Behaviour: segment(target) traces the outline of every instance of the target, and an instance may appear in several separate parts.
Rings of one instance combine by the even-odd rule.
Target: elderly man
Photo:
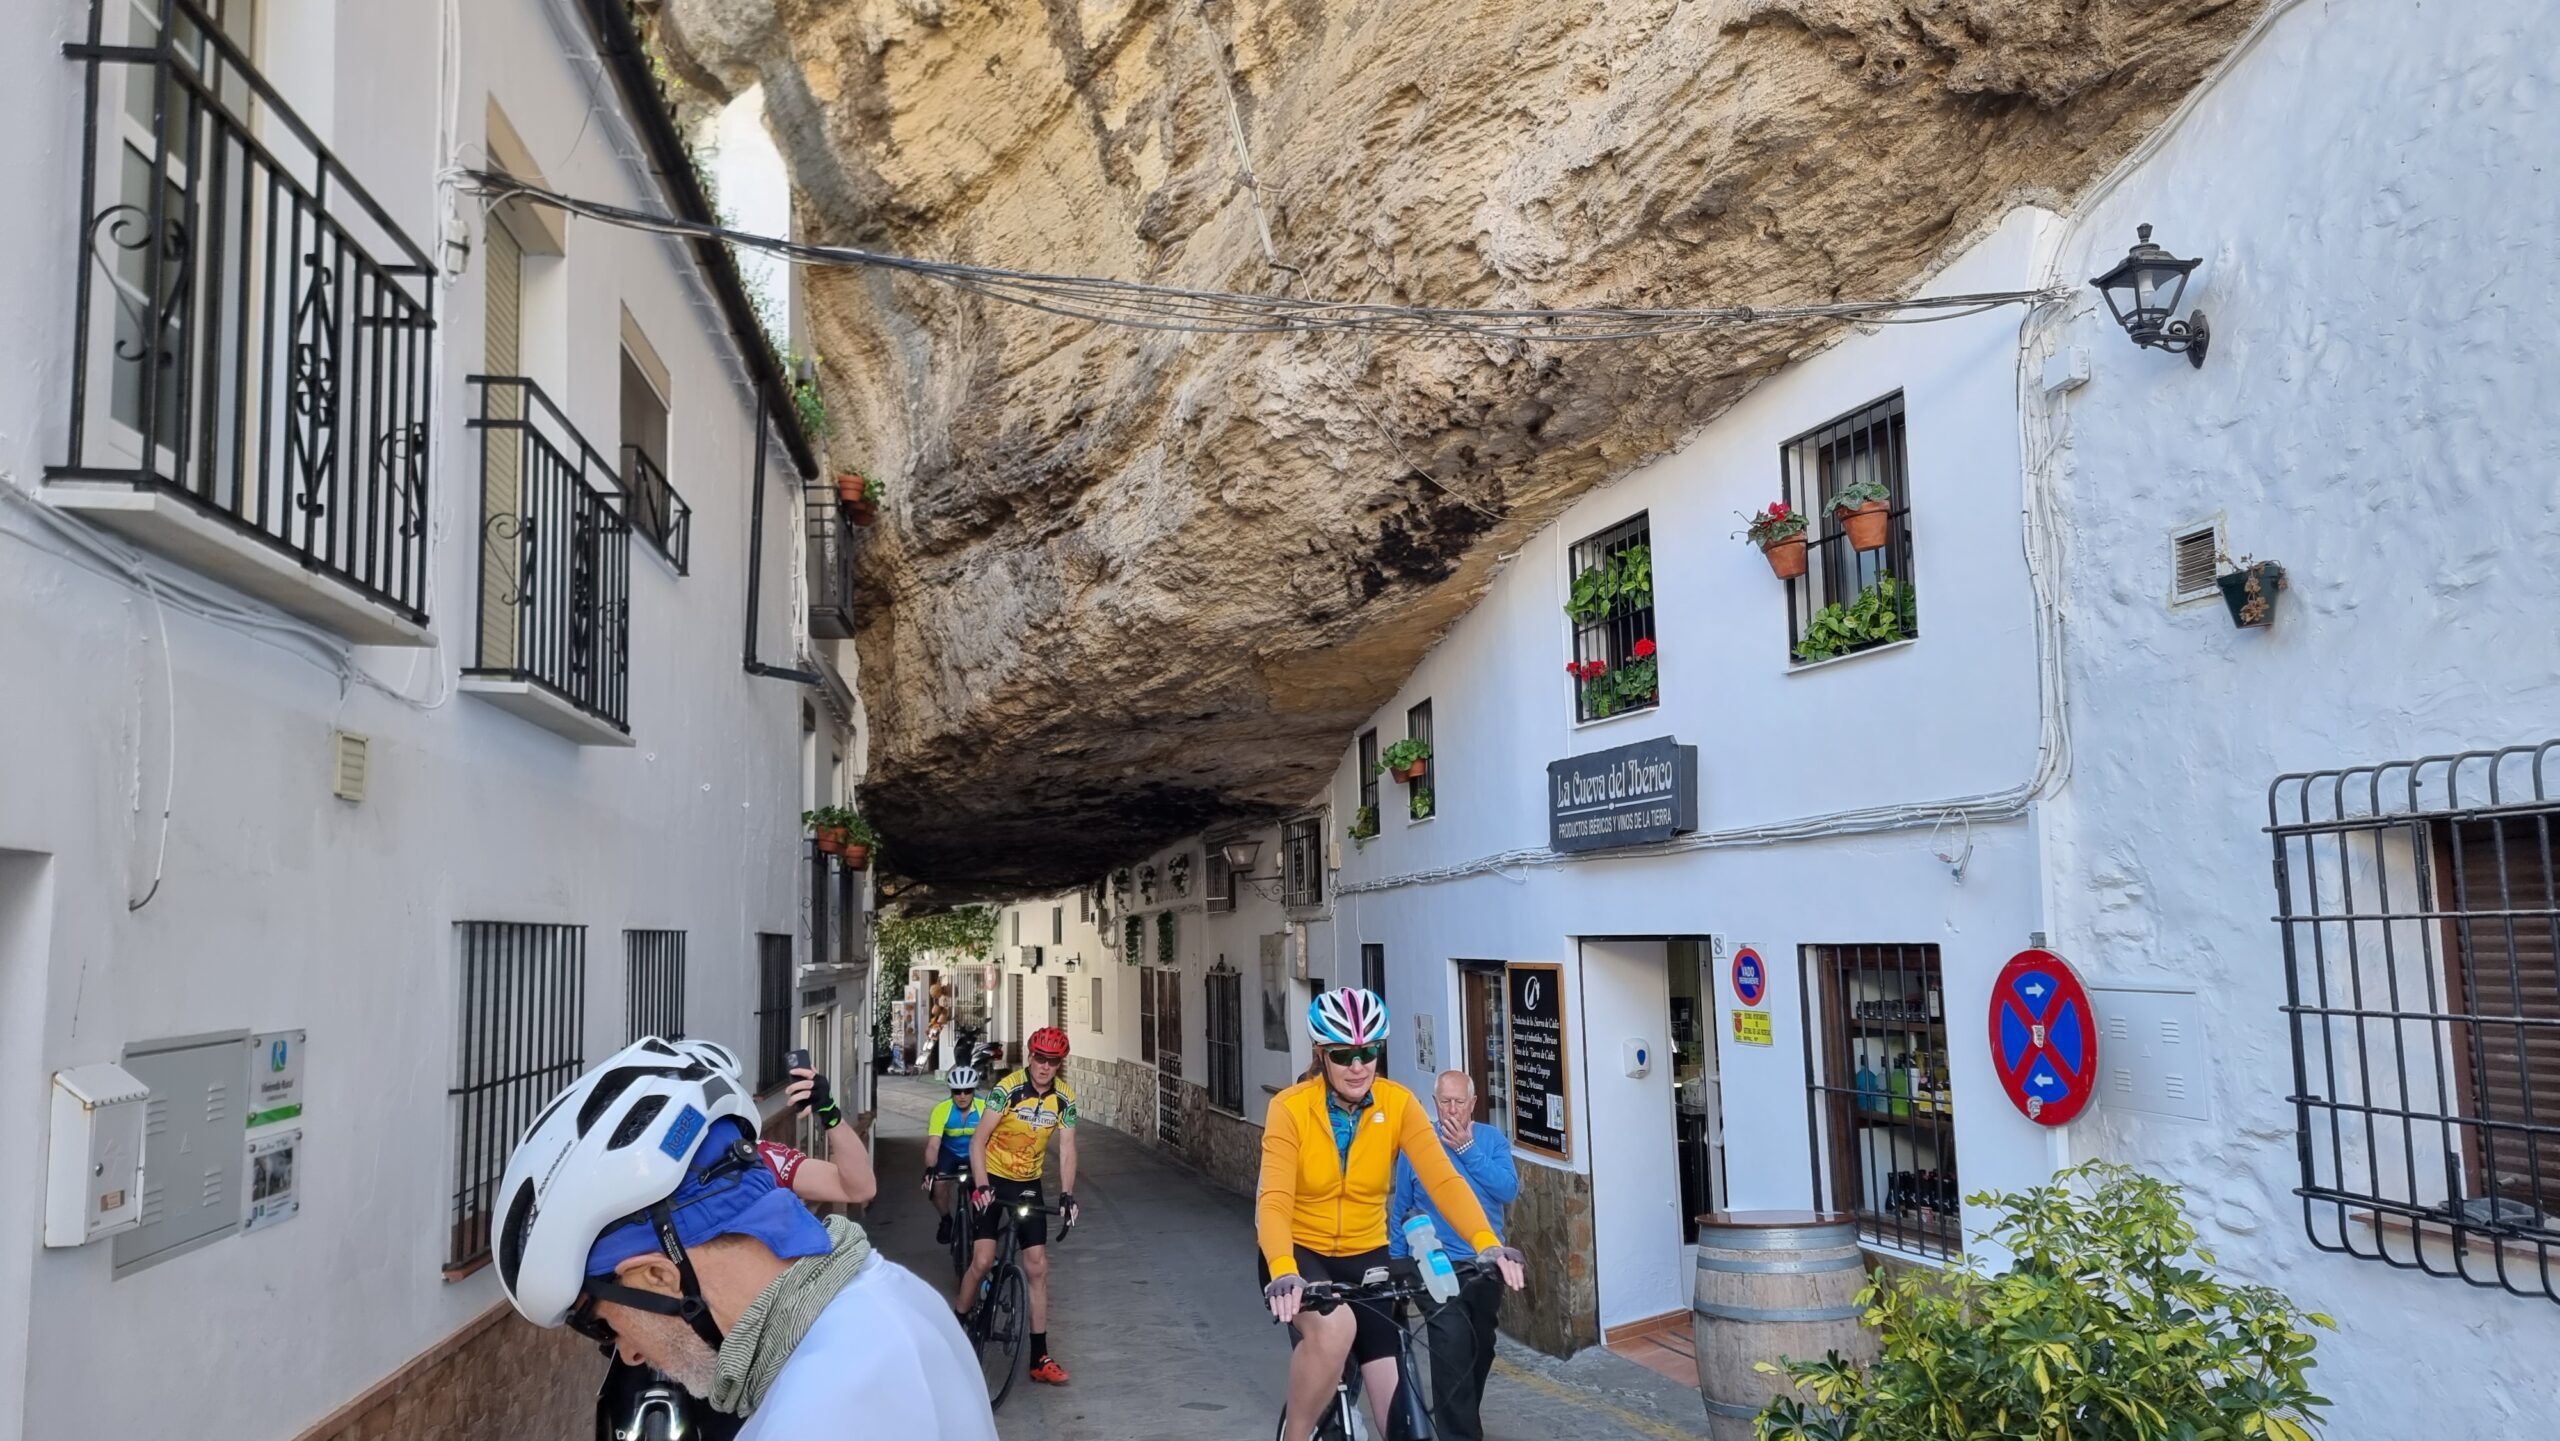
[[[1503,1285],[1499,1277],[1478,1275],[1465,1280],[1457,1297],[1433,1308],[1427,1324],[1435,1426],[1442,1441],[1479,1441],[1483,1433],[1479,1411],[1483,1390],[1494,1359],[1496,1328]],[[1505,1210],[1520,1192],[1518,1171],[1508,1138],[1494,1126],[1473,1122],[1477,1094],[1471,1076],[1453,1069],[1439,1074],[1433,1091],[1437,1136],[1452,1162],[1469,1185],[1495,1232],[1505,1234]],[[1390,1251],[1399,1257],[1408,1253],[1402,1226],[1415,1213],[1430,1215],[1443,1247],[1454,1259],[1472,1258],[1475,1252],[1431,1204],[1410,1161],[1400,1159],[1389,1211]]]

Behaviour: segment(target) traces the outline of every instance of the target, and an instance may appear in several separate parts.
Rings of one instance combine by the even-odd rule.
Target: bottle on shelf
[[[1856,1109],[1861,1112],[1872,1112],[1878,1109],[1880,1104],[1878,1097],[1880,1085],[1877,1075],[1866,1063],[1863,1056],[1855,1077],[1856,1097]]]
[[[1912,1072],[1908,1053],[1898,1053],[1884,1085],[1889,1097],[1889,1111],[1896,1116],[1907,1116],[1911,1114]]]

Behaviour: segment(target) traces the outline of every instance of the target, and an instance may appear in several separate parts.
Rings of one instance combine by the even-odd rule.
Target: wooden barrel
[[[1773,1396],[1790,1393],[1788,1380],[1756,1371],[1757,1363],[1819,1359],[1832,1350],[1855,1360],[1873,1360],[1878,1348],[1856,1299],[1867,1278],[1854,1218],[1843,1214],[1802,1211],[1715,1212],[1699,1217],[1692,1332],[1711,1441],[1749,1441],[1755,1434],[1753,1420]]]

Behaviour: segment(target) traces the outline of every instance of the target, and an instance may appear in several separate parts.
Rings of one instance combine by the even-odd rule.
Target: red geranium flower
[[[1632,653],[1637,659],[1650,658],[1656,653],[1656,643],[1650,638],[1643,638],[1635,642]]]

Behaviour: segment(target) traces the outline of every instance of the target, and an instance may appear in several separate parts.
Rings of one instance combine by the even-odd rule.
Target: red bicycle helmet
[[[1027,1054],[1035,1059],[1062,1061],[1068,1056],[1070,1048],[1067,1034],[1063,1029],[1053,1026],[1036,1029],[1029,1037],[1026,1046]]]

